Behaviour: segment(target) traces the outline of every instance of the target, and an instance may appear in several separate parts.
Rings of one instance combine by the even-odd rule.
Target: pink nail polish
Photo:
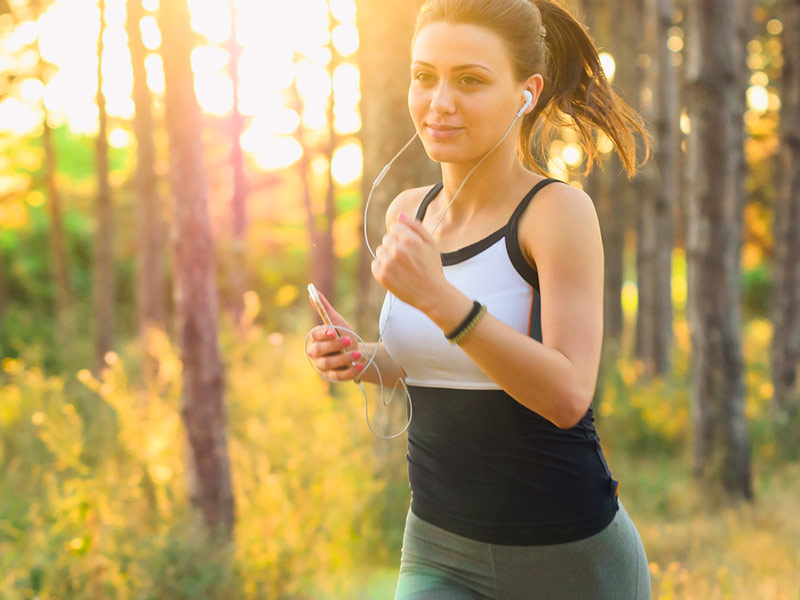
[[[334,331],[331,329],[329,329],[326,333],[327,336],[329,337],[333,337],[334,335]]]
[[[351,343],[351,339],[348,337],[346,337],[342,339],[342,344],[345,346],[349,346]]]
[[[354,351],[352,355],[354,359],[357,359],[361,357],[362,355],[360,351]]]
[[[357,371],[361,371],[364,367],[364,363],[358,363],[355,367],[355,368]]]

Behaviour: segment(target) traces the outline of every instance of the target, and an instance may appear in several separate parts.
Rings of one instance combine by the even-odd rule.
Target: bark
[[[155,167],[156,154],[153,134],[154,130],[151,93],[147,85],[145,65],[146,51],[141,38],[139,23],[144,14],[140,0],[127,0],[127,18],[126,25],[133,72],[133,98],[135,105],[133,127],[137,143],[136,196],[137,242],[136,284],[137,296],[137,324],[140,336],[151,326],[161,329],[165,327],[166,314],[165,291],[165,276],[162,262],[165,240],[161,201],[158,194],[158,178]]]
[[[774,228],[775,254],[772,311],[773,329],[771,370],[774,387],[773,413],[777,424],[783,428],[800,413],[800,392],[796,389],[800,357],[800,0],[783,0],[781,5],[783,29],[783,57],[780,128],[781,142],[781,178],[775,207]]]
[[[45,116],[43,122],[42,144],[44,151],[44,179],[50,222],[50,249],[52,273],[55,280],[56,288],[57,339],[59,344],[63,344],[70,340],[73,330],[70,311],[72,304],[72,288],[69,275],[68,256],[63,220],[63,201],[56,181],[57,163],[52,131],[47,121],[47,108],[41,105]],[[48,82],[47,67],[40,55],[39,60],[39,79],[44,83]]]
[[[647,375],[666,375],[670,368],[670,350],[673,342],[672,327],[673,319],[671,278],[672,274],[671,261],[674,237],[673,233],[679,184],[678,162],[679,140],[679,119],[677,73],[672,64],[672,54],[668,47],[669,30],[673,23],[674,4],[672,0],[646,0],[645,39],[654,41],[648,48],[650,65],[647,71],[646,88],[650,90],[650,101],[643,104],[642,111],[646,120],[655,127],[656,143],[652,165],[645,166],[648,193],[641,195],[638,234],[637,273],[639,297],[637,317],[637,354],[643,361]]]
[[[740,300],[740,263],[742,216],[743,109],[740,65],[744,60],[740,20],[745,11],[740,0],[690,0],[688,4],[687,24],[687,92],[691,132],[689,136],[685,190],[687,205],[688,313],[692,345],[692,401],[694,429],[694,473],[709,491],[721,487],[732,497],[752,498],[747,431],[744,409],[744,369],[741,345]]]
[[[162,50],[165,78],[165,108],[170,151],[170,179],[175,208],[173,240],[175,247],[175,292],[179,339],[183,364],[182,418],[187,432],[189,445],[190,497],[209,534],[218,534],[224,539],[231,539],[234,522],[234,503],[227,446],[224,395],[224,373],[218,343],[218,300],[214,274],[214,248],[208,211],[208,189],[203,160],[201,112],[195,96],[190,59],[192,37],[186,0],[174,0],[160,3],[159,24],[163,37]]]
[[[361,139],[364,156],[364,174],[362,180],[362,218],[372,183],[388,162],[406,143],[415,131],[407,106],[411,41],[416,16],[423,1],[386,3],[376,0],[357,0],[357,22],[360,36],[359,63],[361,75],[361,106],[362,124]],[[428,158],[420,141],[416,139],[394,165],[372,197],[366,218],[370,246],[374,252],[386,232],[385,221],[386,209],[393,198],[405,189],[432,184],[442,179],[439,165]],[[374,279],[371,272],[372,256],[362,239],[357,275],[358,294],[355,327],[365,340],[378,340],[380,311],[386,292]],[[388,407],[379,401],[371,402],[370,417],[376,431],[384,435],[391,435],[401,430],[407,422],[407,403],[403,389],[399,388]],[[405,450],[402,445],[375,439],[376,474],[400,480],[405,469]],[[393,389],[389,385],[384,393],[388,400]],[[364,223],[362,219],[359,229],[363,238]]]
[[[98,84],[96,98],[99,116],[99,129],[96,141],[96,164],[98,191],[96,210],[96,231],[94,257],[94,275],[93,288],[95,335],[95,360],[98,371],[103,366],[106,353],[112,349],[114,334],[114,296],[113,213],[109,175],[106,104],[102,88],[103,81],[102,72],[103,35],[105,31],[105,0],[99,0],[101,26],[97,42],[98,54],[98,63],[97,68]]]
[[[607,205],[601,205],[601,225],[603,229],[605,262],[605,297],[604,335],[619,346],[624,328],[624,317],[622,309],[622,290],[624,279],[625,233],[628,225],[633,223],[635,217],[636,201],[640,196],[635,188],[641,183],[629,181],[623,173],[621,162],[615,152],[610,161],[611,177],[609,197],[600,200]],[[615,59],[616,69],[613,85],[616,91],[634,108],[638,108],[638,99],[641,82],[636,64],[640,37],[636,30],[641,27],[640,9],[637,3],[631,3],[624,0],[613,0],[610,4],[609,17],[609,47]]]
[[[612,246],[619,246],[622,241],[617,226],[612,199],[612,181],[615,175],[609,166],[610,158],[605,156],[602,165],[596,165],[592,172],[583,180],[584,190],[592,199],[595,205],[602,234],[605,260],[604,269],[604,331],[600,365],[592,404],[595,411],[595,420],[602,418],[598,409],[604,393],[605,374],[616,369],[616,361],[621,349],[621,267],[613,268],[609,261],[620,261],[622,255],[621,250],[614,250]],[[607,48],[610,37],[609,12],[608,1],[598,2],[594,0],[582,0],[573,8],[600,52]],[[610,280],[609,271],[618,275]],[[614,327],[608,328],[605,323],[615,323]]]
[[[333,304],[337,299],[336,288],[337,268],[334,247],[333,227],[336,216],[336,210],[335,199],[336,189],[332,171],[332,160],[338,141],[334,128],[334,103],[333,86],[331,92],[327,109],[327,120],[329,132],[326,156],[328,163],[324,219],[317,219],[323,223],[319,235],[319,250],[315,267],[315,274],[322,287],[320,287]],[[332,57],[329,66],[329,75],[332,82],[335,69],[339,61],[337,53],[331,37],[329,48]],[[330,28],[333,29],[333,15],[329,7]]]
[[[384,3],[377,0],[359,0],[357,18],[361,38],[359,54],[362,92],[361,112],[363,125],[361,135],[364,157],[364,170],[362,189],[364,205],[373,182],[388,161],[398,152],[414,133],[414,126],[408,112],[407,101],[409,78],[410,48],[414,22],[422,1]],[[396,163],[374,194],[366,216],[370,247],[375,250],[386,232],[385,223],[385,211],[392,199],[404,189],[435,183],[441,179],[439,165],[428,158],[418,138]],[[385,293],[372,276],[370,267],[373,257],[362,243],[358,273],[358,330],[365,339],[377,339],[379,314]]]
[[[237,15],[233,3],[231,3],[233,29],[228,44],[229,57],[228,70],[233,86],[233,107],[230,119],[231,151],[230,160],[233,173],[233,195],[231,199],[231,206],[233,230],[231,275],[233,294],[233,317],[236,324],[240,322],[244,306],[243,298],[247,287],[245,274],[247,270],[246,263],[247,207],[248,186],[244,166],[244,158],[241,142],[241,138],[246,120],[239,110],[239,90],[238,67],[242,49],[236,37],[236,23]]]

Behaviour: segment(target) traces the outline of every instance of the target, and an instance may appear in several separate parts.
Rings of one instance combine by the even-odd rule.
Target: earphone
[[[525,110],[529,107],[532,102],[533,98],[532,93],[528,90],[524,90],[523,95],[525,99],[523,105],[518,112],[516,116],[518,118],[522,116]]]
[[[365,413],[367,424],[371,432],[377,437],[388,440],[402,435],[409,428],[413,414],[413,406],[410,395],[404,379],[398,379],[394,386],[388,401],[385,400],[385,390],[381,373],[376,363],[375,368],[378,375],[381,392],[381,396],[384,406],[388,406],[392,402],[399,382],[405,390],[409,410],[409,418],[405,427],[399,432],[388,437],[375,432],[370,423],[368,412],[368,402],[365,388],[359,378],[355,380],[362,392],[365,402]],[[436,230],[452,204],[472,174],[482,163],[506,138],[516,122],[521,117],[533,101],[533,94],[528,90],[523,91],[524,102],[502,137],[472,168],[464,178],[436,224],[431,231],[431,234]],[[365,204],[363,221],[365,244],[373,258],[378,259],[369,244],[367,232],[367,213],[374,191],[383,180],[393,164],[419,135],[417,131],[384,167],[374,181],[372,185]],[[374,361],[380,348],[384,333],[391,317],[392,308],[396,297],[387,291],[389,298],[389,308],[383,330],[379,332],[379,338],[375,345],[375,350],[360,372],[364,373]],[[340,382],[323,377],[308,355],[308,347],[311,331],[309,331],[305,340],[305,347],[307,359],[315,371],[325,380],[334,383]],[[331,325],[335,329],[345,331],[353,335],[366,347],[366,343],[360,335],[346,327]]]

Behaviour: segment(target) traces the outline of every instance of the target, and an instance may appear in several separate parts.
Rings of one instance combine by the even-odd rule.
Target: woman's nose
[[[439,113],[450,113],[454,111],[454,99],[452,94],[447,85],[441,82],[436,88],[431,99],[430,107],[432,111]]]

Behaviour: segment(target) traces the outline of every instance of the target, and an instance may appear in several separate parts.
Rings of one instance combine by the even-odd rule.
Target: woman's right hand
[[[322,325],[312,329],[311,336],[312,341],[309,345],[307,352],[309,357],[313,360],[317,368],[325,378],[336,381],[347,381],[355,379],[362,371],[366,360],[365,348],[360,348],[357,340],[352,339],[352,335],[345,331],[340,331],[338,338],[332,326]],[[352,326],[333,308],[323,294],[319,292],[320,298],[334,325],[353,330]]]

